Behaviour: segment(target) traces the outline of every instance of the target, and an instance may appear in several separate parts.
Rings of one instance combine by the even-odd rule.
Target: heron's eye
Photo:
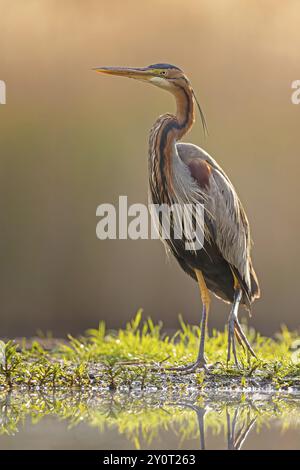
[[[167,71],[160,71],[160,75],[166,76],[167,75]]]

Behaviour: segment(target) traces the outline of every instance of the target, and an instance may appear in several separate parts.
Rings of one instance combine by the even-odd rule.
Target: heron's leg
[[[206,361],[204,353],[205,349],[205,340],[207,325],[207,321],[209,312],[210,304],[210,296],[205,280],[201,271],[195,269],[195,272],[199,286],[202,303],[202,317],[201,324],[200,341],[197,359],[196,362],[182,368],[187,372],[192,372],[202,367],[206,370],[209,370],[206,366]]]
[[[239,304],[241,299],[237,302],[237,306],[235,310],[234,307],[235,300],[233,303],[232,311],[231,311],[235,316],[234,324],[235,334],[238,341],[245,351],[245,346],[248,351],[249,351],[251,355],[257,359],[257,357],[248,340],[239,322],[238,315],[238,310]],[[237,291],[241,290],[239,282],[237,278],[233,272],[232,275],[233,273],[235,296],[237,292]],[[234,335],[232,335],[231,340],[233,349],[233,353],[234,353],[235,345]],[[227,357],[227,361],[229,361],[230,360],[229,341],[228,339],[228,352],[229,360]],[[241,293],[241,298],[242,296],[242,291]],[[236,359],[236,354],[235,357]]]
[[[244,343],[247,349],[253,357],[257,359],[257,357],[246,336],[242,329],[242,328],[239,322],[238,318],[236,318],[235,325],[236,333],[238,333],[241,343],[240,343],[244,348]]]
[[[196,275],[200,291],[201,298],[202,302],[202,310],[201,331],[200,342],[197,360],[196,362],[199,363],[206,364],[206,360],[204,355],[205,345],[205,340],[207,325],[207,321],[209,312],[210,304],[210,295],[203,276],[202,272],[198,270],[195,270]]]
[[[231,310],[228,321],[228,343],[227,358],[227,362],[229,362],[231,357],[231,350],[232,350],[235,362],[238,367],[238,361],[236,352],[235,331],[235,327],[237,319],[239,303],[240,303],[242,296],[242,290],[236,286],[234,292],[234,298]]]
[[[175,367],[170,367],[166,370],[184,372],[188,373],[193,372],[199,368],[204,368],[205,370],[209,370],[206,366],[206,361],[204,353],[205,345],[205,340],[207,324],[207,320],[209,311],[210,303],[210,295],[204,279],[203,275],[201,271],[195,269],[195,272],[197,279],[200,291],[202,303],[202,313],[201,328],[200,341],[197,359],[196,362],[189,364],[185,366]]]

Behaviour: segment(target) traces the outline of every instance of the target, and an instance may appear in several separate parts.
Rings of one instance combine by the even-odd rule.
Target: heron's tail
[[[250,299],[252,303],[255,299],[261,298],[260,297],[260,290],[259,283],[257,277],[257,276],[252,265],[252,263],[250,263],[250,271],[251,289],[251,294]]]
[[[250,260],[250,275],[251,289],[249,285],[245,281],[240,274],[237,268],[231,265],[230,266],[232,271],[238,280],[240,285],[243,292],[242,303],[248,311],[251,317],[251,305],[255,299],[260,298],[260,290],[257,277]]]

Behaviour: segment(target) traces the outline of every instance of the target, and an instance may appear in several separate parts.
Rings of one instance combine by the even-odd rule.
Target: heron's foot
[[[205,359],[204,358],[200,358],[195,361],[195,362],[182,366],[167,367],[163,370],[167,371],[185,374],[193,373],[200,369],[201,369],[208,373],[212,365],[208,365]]]
[[[236,348],[236,338],[245,351],[245,348],[253,357],[257,358],[257,357],[240,325],[240,324],[237,318],[233,316],[230,316],[228,324],[228,341],[227,360],[227,364],[231,358],[231,351],[234,357],[235,364],[239,369],[240,365],[237,357]]]
[[[235,320],[235,329],[237,336],[239,339],[239,341],[243,348],[246,347],[246,349],[253,357],[257,359],[257,357],[246,336],[237,318]]]

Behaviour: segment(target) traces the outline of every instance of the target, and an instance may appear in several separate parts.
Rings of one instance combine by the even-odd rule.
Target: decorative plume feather
[[[193,96],[196,102],[200,115],[203,128],[204,134],[205,135],[207,136],[208,134],[208,129],[206,121],[205,116],[202,110],[199,102],[197,98],[193,89],[192,90]]]

